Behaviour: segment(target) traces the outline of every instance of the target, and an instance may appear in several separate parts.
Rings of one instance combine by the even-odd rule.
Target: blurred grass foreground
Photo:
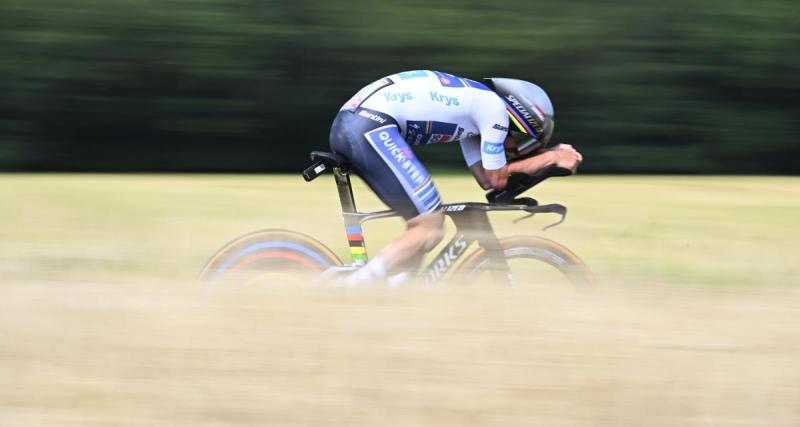
[[[578,177],[552,180],[533,193],[542,202],[562,202],[571,209],[566,223],[543,234],[573,249],[594,270],[600,284],[585,290],[548,286],[530,278],[512,290],[488,283],[466,289],[454,283],[432,288],[413,286],[391,290],[371,288],[351,290],[285,287],[209,292],[194,280],[204,260],[223,243],[241,233],[272,226],[311,232],[345,258],[346,248],[335,192],[328,178],[307,185],[294,176],[48,175],[0,175],[0,274],[4,297],[0,301],[0,383],[0,426],[430,425],[697,426],[787,426],[800,424],[800,306],[797,214],[800,203],[800,182],[797,178],[673,177]],[[481,194],[468,177],[445,176],[436,180],[446,201],[480,200]],[[367,245],[373,253],[403,226],[394,221],[366,226]],[[547,218],[512,225],[513,216],[494,218],[498,234],[539,233]],[[363,211],[382,207],[360,182],[355,182],[357,202]]]

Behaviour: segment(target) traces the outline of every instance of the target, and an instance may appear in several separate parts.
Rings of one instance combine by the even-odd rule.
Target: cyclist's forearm
[[[483,167],[482,162],[479,161],[469,168],[477,182],[484,190],[499,189],[505,187],[509,172],[508,169],[508,165],[496,170],[487,170]]]
[[[478,161],[469,168],[471,172],[479,186],[485,190],[489,189],[490,187],[488,179],[485,174],[485,171],[480,161]]]
[[[532,174],[544,168],[555,164],[554,156],[550,151],[546,151],[538,155],[510,163],[508,166],[509,173],[521,173]]]

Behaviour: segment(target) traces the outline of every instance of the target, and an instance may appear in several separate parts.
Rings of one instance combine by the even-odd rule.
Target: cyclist
[[[459,142],[467,165],[481,187],[486,190],[504,188],[509,174],[514,172],[533,173],[545,167],[555,165],[575,172],[582,159],[581,154],[568,144],[560,144],[548,150],[541,149],[549,143],[554,127],[553,107],[546,93],[538,86],[527,81],[505,78],[488,78],[480,82],[437,71],[413,70],[387,76],[364,87],[341,108],[332,125],[329,143],[333,151],[348,159],[353,169],[384,203],[404,217],[407,223],[407,231],[385,247],[363,267],[346,279],[346,284],[357,284],[384,279],[394,271],[417,266],[424,255],[440,242],[444,234],[440,196],[428,172],[415,156],[410,146],[455,142]]]

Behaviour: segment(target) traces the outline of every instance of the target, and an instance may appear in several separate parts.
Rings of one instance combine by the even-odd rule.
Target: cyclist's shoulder
[[[393,83],[401,85],[412,90],[423,90],[432,94],[433,101],[441,99],[437,94],[445,94],[459,100],[457,105],[467,107],[474,106],[474,111],[486,110],[495,111],[504,109],[502,99],[489,87],[480,81],[438,70],[410,70],[387,76]]]
[[[494,93],[487,85],[479,81],[442,71],[424,69],[426,70],[413,70],[398,72],[387,77],[399,82],[413,81],[429,83],[446,88],[452,88],[475,89],[489,93]]]

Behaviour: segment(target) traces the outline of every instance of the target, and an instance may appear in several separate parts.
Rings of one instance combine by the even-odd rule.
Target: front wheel
[[[307,235],[287,230],[273,229],[253,232],[235,239],[222,247],[206,262],[199,278],[213,286],[224,283],[242,286],[281,284],[301,284],[315,279],[329,267],[342,265],[341,261],[332,251],[319,241]]]
[[[515,236],[498,239],[503,255],[508,263],[514,283],[520,283],[533,282],[538,283],[567,282],[577,285],[585,285],[594,283],[593,275],[588,268],[579,257],[567,248],[551,240],[536,236]],[[457,272],[473,282],[484,279],[491,280],[490,275],[491,255],[485,248],[480,248],[474,252],[462,263]]]

